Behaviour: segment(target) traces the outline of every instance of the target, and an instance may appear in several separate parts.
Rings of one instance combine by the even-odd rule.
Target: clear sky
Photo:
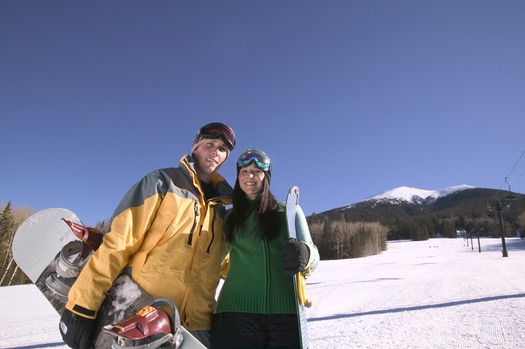
[[[290,185],[300,186],[302,207],[307,215],[351,204],[400,185],[429,190],[464,184],[485,188],[508,189],[505,177],[512,190],[525,194],[525,2],[520,0],[360,1],[355,0],[299,1],[226,1],[12,1],[0,0],[0,202],[39,210],[56,206],[71,209],[88,225],[110,217],[125,192],[144,175],[153,169],[174,166],[189,149],[198,128],[209,121],[222,121],[232,126],[237,136],[237,147],[221,170],[232,186],[235,180],[235,160],[243,150],[253,147],[265,150],[273,160],[272,191],[282,201]]]

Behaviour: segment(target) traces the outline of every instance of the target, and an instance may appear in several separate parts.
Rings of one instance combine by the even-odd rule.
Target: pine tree
[[[29,279],[18,267],[12,256],[12,244],[15,232],[20,222],[17,222],[16,218],[13,212],[11,200],[9,201],[0,216],[0,286],[7,286],[31,283]]]
[[[10,200],[7,205],[4,209],[0,217],[0,286],[6,286],[11,278],[13,271],[11,267],[13,265],[11,251],[11,246],[12,238],[14,227],[14,221],[12,211],[12,205]]]

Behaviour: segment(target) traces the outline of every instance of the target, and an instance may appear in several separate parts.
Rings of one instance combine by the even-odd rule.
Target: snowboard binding
[[[88,227],[62,218],[63,221],[70,227],[73,232],[80,240],[71,241],[63,247],[56,262],[56,271],[48,276],[44,283],[63,301],[67,301],[67,298],[70,288],[73,284],[91,255],[100,245],[104,235],[97,229]]]
[[[62,218],[62,219],[70,228],[73,232],[86,246],[86,250],[96,251],[102,242],[103,238],[103,234],[98,229],[85,226]]]
[[[102,331],[115,336],[112,346],[113,349],[149,349],[170,347],[174,349],[179,348],[182,344],[183,338],[179,314],[175,305],[169,298],[157,298],[149,305],[144,307],[135,314],[127,318],[115,325],[109,325],[102,328]],[[170,316],[161,306],[155,307],[162,304],[166,304],[170,306],[172,315]]]

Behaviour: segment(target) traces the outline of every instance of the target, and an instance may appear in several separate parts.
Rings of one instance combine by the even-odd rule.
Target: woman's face
[[[260,192],[262,188],[263,182],[265,175],[264,171],[260,170],[253,162],[248,165],[241,168],[238,175],[238,179],[240,187],[249,199],[255,199]]]

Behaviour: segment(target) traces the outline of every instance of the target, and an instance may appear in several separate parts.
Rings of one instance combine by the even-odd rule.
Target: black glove
[[[300,271],[304,270],[308,262],[309,258],[309,250],[305,243],[294,238],[290,238],[284,246],[282,253],[283,257],[283,267],[286,274],[291,276],[294,275]]]
[[[64,342],[70,347],[76,349],[85,349],[92,348],[93,346],[95,323],[95,319],[89,319],[76,314],[67,309],[65,309],[60,319],[59,328],[61,334]]]

